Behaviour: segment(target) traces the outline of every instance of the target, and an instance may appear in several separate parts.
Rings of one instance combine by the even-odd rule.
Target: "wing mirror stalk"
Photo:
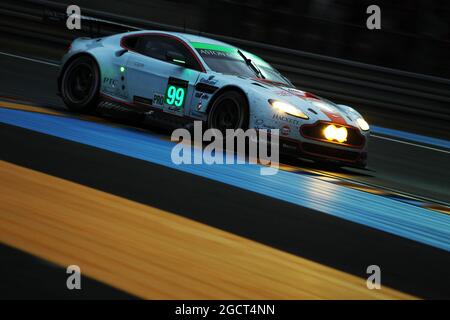
[[[118,51],[116,51],[115,55],[117,56],[115,57],[120,57],[126,53],[127,52],[129,51],[126,49],[122,49]]]

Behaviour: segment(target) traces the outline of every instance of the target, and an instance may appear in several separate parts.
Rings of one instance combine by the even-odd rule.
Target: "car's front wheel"
[[[246,130],[248,126],[248,120],[249,116],[248,105],[245,97],[239,92],[230,90],[223,93],[215,99],[208,115],[208,128],[212,128],[217,129],[224,134],[226,133],[226,129],[241,129]]]
[[[100,81],[100,73],[97,65],[93,58],[86,56],[82,56],[71,61],[65,69],[61,78],[61,95],[64,102],[69,109],[78,112],[85,112],[92,111],[96,106],[99,91]]]

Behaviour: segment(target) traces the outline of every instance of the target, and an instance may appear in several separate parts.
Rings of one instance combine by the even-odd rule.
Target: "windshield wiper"
[[[237,50],[239,54],[244,60],[247,66],[248,66],[254,71],[257,76],[263,79],[265,79],[265,77],[262,73],[261,71],[256,64],[253,63],[251,59],[247,58],[242,52],[242,51],[238,49],[239,50]]]

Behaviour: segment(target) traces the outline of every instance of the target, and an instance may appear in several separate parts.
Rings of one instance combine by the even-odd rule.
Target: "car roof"
[[[182,33],[171,33],[185,39],[189,42],[198,42],[208,44],[216,45],[227,46],[231,48],[235,48],[235,47],[227,43],[209,38],[202,36],[192,34]]]
[[[239,48],[228,43],[217,40],[210,38],[198,35],[178,32],[173,32],[158,30],[141,30],[140,31],[128,32],[127,34],[153,33],[157,33],[171,35],[180,38],[186,42],[192,45],[195,43],[200,44],[213,45],[221,47],[225,47],[238,50]],[[261,63],[266,65],[272,68],[268,63],[256,55],[243,50],[241,50],[245,53],[251,55],[252,59],[257,59]]]
[[[216,40],[206,37],[198,35],[191,34],[178,32],[171,32],[159,30],[142,30],[140,31],[130,32],[126,34],[137,34],[151,32],[166,34],[167,34],[179,37],[189,43],[195,42],[207,44],[224,46],[232,48],[239,49],[234,46],[224,42]]]

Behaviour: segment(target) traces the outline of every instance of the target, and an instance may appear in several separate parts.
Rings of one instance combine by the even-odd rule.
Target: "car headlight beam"
[[[299,109],[296,107],[288,103],[277,100],[269,100],[270,105],[275,109],[280,112],[304,119],[309,119],[309,117]]]
[[[348,133],[346,128],[344,127],[337,127],[334,125],[329,125],[324,129],[323,133],[326,139],[330,141],[336,141],[340,143],[347,141],[347,137]]]

